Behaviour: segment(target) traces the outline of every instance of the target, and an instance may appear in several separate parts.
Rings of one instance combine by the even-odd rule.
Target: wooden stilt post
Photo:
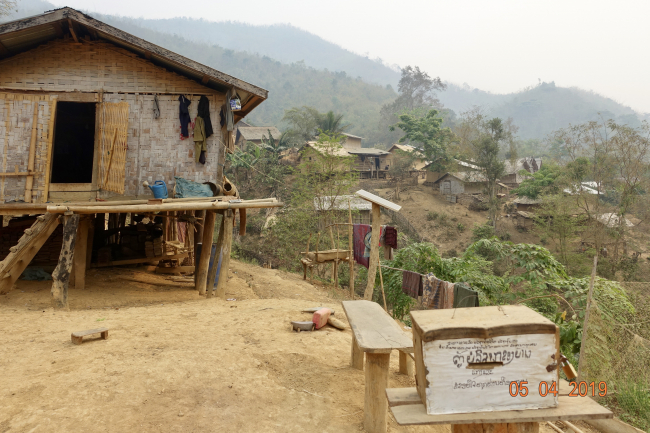
[[[89,227],[88,230],[88,242],[86,250],[86,270],[90,269],[92,258],[92,253],[94,244],[95,228],[95,224],[97,220],[93,219],[88,222]],[[95,217],[92,214],[91,217]]]
[[[211,253],[216,215],[214,211],[207,211],[204,222],[204,227],[202,243],[202,251],[198,266],[196,270],[196,279],[195,286],[199,293],[199,295],[205,295],[206,291],[209,264]]]
[[[226,287],[228,279],[230,256],[231,255],[233,231],[234,213],[231,209],[224,210],[223,226],[224,228],[222,245],[220,251],[216,252],[222,257],[222,262],[219,274],[216,292],[216,296],[225,299],[226,293]]]
[[[197,244],[202,242],[203,232],[203,227],[205,223],[206,210],[198,210],[194,212],[197,220],[196,226],[196,231],[194,234],[194,241],[195,263],[195,268],[194,279],[196,285],[197,273],[198,275],[199,257],[197,256],[198,250]]]
[[[355,291],[355,262],[354,257],[353,234],[353,228],[352,221],[351,206],[349,201],[349,221],[348,232],[349,240],[348,244],[349,250],[349,274],[350,282],[349,280],[350,295],[352,299],[354,299]]]
[[[351,357],[351,366],[356,369],[363,370],[364,366],[364,352],[362,352],[358,346],[356,339],[352,333]]]
[[[380,226],[380,205],[372,202],[372,228],[371,245],[369,265],[367,286],[364,293],[364,300],[372,300],[376,276],[379,260],[379,252]]]
[[[67,308],[67,301],[69,281],[73,262],[78,223],[79,223],[79,214],[64,217],[63,238],[61,251],[58,263],[52,275],[53,281],[51,291],[53,302],[56,308]]]
[[[373,433],[385,433],[387,430],[386,418],[387,420],[387,408],[388,404],[385,393],[388,383],[388,377],[390,353],[366,353],[365,370],[365,391],[364,414],[364,425],[366,432]]]
[[[209,270],[208,274],[207,291],[207,298],[213,297],[215,290],[214,286],[217,275],[219,269],[220,261],[222,261],[222,255],[220,254],[222,247],[223,243],[224,229],[224,218],[222,217],[218,236],[216,246],[215,259],[214,257],[213,263]]]
[[[74,253],[74,259],[75,289],[85,289],[85,279],[87,255],[88,238],[89,228],[89,220],[86,218],[82,218],[79,222],[76,235],[76,239]]]
[[[37,136],[37,131],[38,111],[39,101],[34,101],[33,119],[32,128],[31,138],[28,157],[28,164],[27,168],[28,174],[26,178],[25,189],[25,196],[24,200],[27,204],[32,202],[33,188],[33,181],[34,177],[32,173],[33,173],[35,165],[36,146]]]

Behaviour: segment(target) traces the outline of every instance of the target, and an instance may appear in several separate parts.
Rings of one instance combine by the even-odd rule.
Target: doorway
[[[83,183],[88,184],[92,183],[95,137],[96,103],[57,102],[55,132],[52,155],[51,183],[69,183],[76,184]]]

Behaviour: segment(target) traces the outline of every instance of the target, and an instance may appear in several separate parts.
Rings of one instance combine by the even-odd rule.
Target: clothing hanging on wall
[[[183,95],[178,97],[179,103],[179,117],[181,125],[181,139],[189,137],[188,126],[191,120],[189,112],[189,107],[192,102]]]
[[[209,100],[204,94],[200,98],[198,105],[198,116],[204,120],[205,128],[205,134],[206,138],[210,137],[213,133],[213,129],[210,117]]]
[[[421,274],[414,272],[406,270],[402,272],[402,292],[410,296],[415,299],[423,295],[423,285],[422,281],[423,277]]]
[[[453,308],[458,308],[479,307],[479,301],[478,292],[474,290],[466,283],[455,283],[454,287]]]
[[[207,148],[205,127],[204,120],[200,117],[195,118],[195,123],[193,137],[195,148],[195,162],[200,162],[205,165],[205,153],[207,152]]]

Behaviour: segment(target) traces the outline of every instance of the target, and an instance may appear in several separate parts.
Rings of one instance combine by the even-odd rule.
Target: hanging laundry
[[[454,295],[453,308],[458,308],[479,307],[479,299],[478,292],[474,290],[466,283],[456,283],[454,286]]]
[[[213,129],[210,117],[209,100],[204,94],[200,99],[198,105],[198,111],[197,115],[204,120],[205,128],[205,134],[206,138],[210,137],[213,133]]]
[[[453,308],[454,298],[454,283],[443,281],[440,288],[441,292],[441,309],[449,309]]]
[[[410,271],[403,271],[402,289],[403,293],[407,294],[413,298],[417,299],[418,297],[423,295],[423,290],[422,275],[418,273]]]
[[[386,226],[386,232],[384,237],[385,243],[385,245],[389,246],[394,249],[397,249],[397,229],[394,227],[390,226]]]
[[[365,242],[365,238],[368,233],[371,233],[371,226],[366,224],[353,224],[353,246],[354,258],[357,263],[367,268],[369,267],[369,261],[368,257],[364,257],[364,253],[366,248]]]
[[[179,103],[179,117],[181,125],[181,139],[189,137],[188,126],[191,121],[189,111],[189,107],[192,102],[183,95],[178,97]]]
[[[160,108],[159,101],[157,95],[154,95],[153,107],[154,117],[156,119],[160,118]]]
[[[440,293],[440,287],[443,281],[437,278],[432,272],[423,277],[423,297],[422,301],[425,308],[430,309],[440,309],[440,302],[441,298]]]
[[[364,250],[363,257],[369,258],[370,256],[371,247],[372,233],[371,235],[372,230],[372,226],[368,226],[370,227],[370,232],[365,235],[364,240],[365,249]],[[380,229],[380,234],[379,247],[383,247],[383,242],[382,237],[384,233],[384,227],[386,226],[381,226]]]
[[[207,152],[207,148],[205,132],[205,125],[203,119],[200,117],[196,117],[195,122],[193,138],[195,146],[195,162],[200,162],[205,165],[205,153]]]

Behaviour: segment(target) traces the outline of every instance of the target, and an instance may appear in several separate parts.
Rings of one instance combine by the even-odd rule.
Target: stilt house
[[[222,227],[233,224],[233,210],[249,207],[275,207],[229,201],[239,197],[223,175],[226,151],[233,149],[236,124],[268,97],[266,90],[184,57],[101,22],[76,10],[67,7],[0,25],[0,215],[26,215],[23,223],[13,218],[4,230],[14,231],[15,237],[1,236],[11,243],[0,245],[0,288],[12,285],[39,251],[43,261],[58,255],[58,266],[54,273],[53,295],[64,305],[63,284],[67,293],[67,275],[74,254],[76,285],[83,287],[83,270],[91,264],[136,263],[175,256],[194,265],[192,239],[196,217],[204,218],[205,236],[198,230],[193,242],[202,241],[211,246],[216,212],[223,215]],[[166,181],[172,198],[175,177],[213,185],[214,197],[199,199],[166,199],[151,204],[152,193],[142,182]],[[214,132],[206,139],[204,163],[196,156],[193,125],[202,96],[210,104],[201,117],[210,120]],[[183,96],[189,100],[189,126],[186,134],[181,134],[180,101]],[[197,288],[205,294],[207,264],[202,257],[197,269]],[[222,246],[228,249],[233,230],[222,230]],[[231,101],[239,103],[240,109],[230,110]],[[44,248],[48,242],[59,242],[53,248]],[[223,199],[227,188],[231,197]],[[40,214],[37,220],[29,230],[30,223]]]

